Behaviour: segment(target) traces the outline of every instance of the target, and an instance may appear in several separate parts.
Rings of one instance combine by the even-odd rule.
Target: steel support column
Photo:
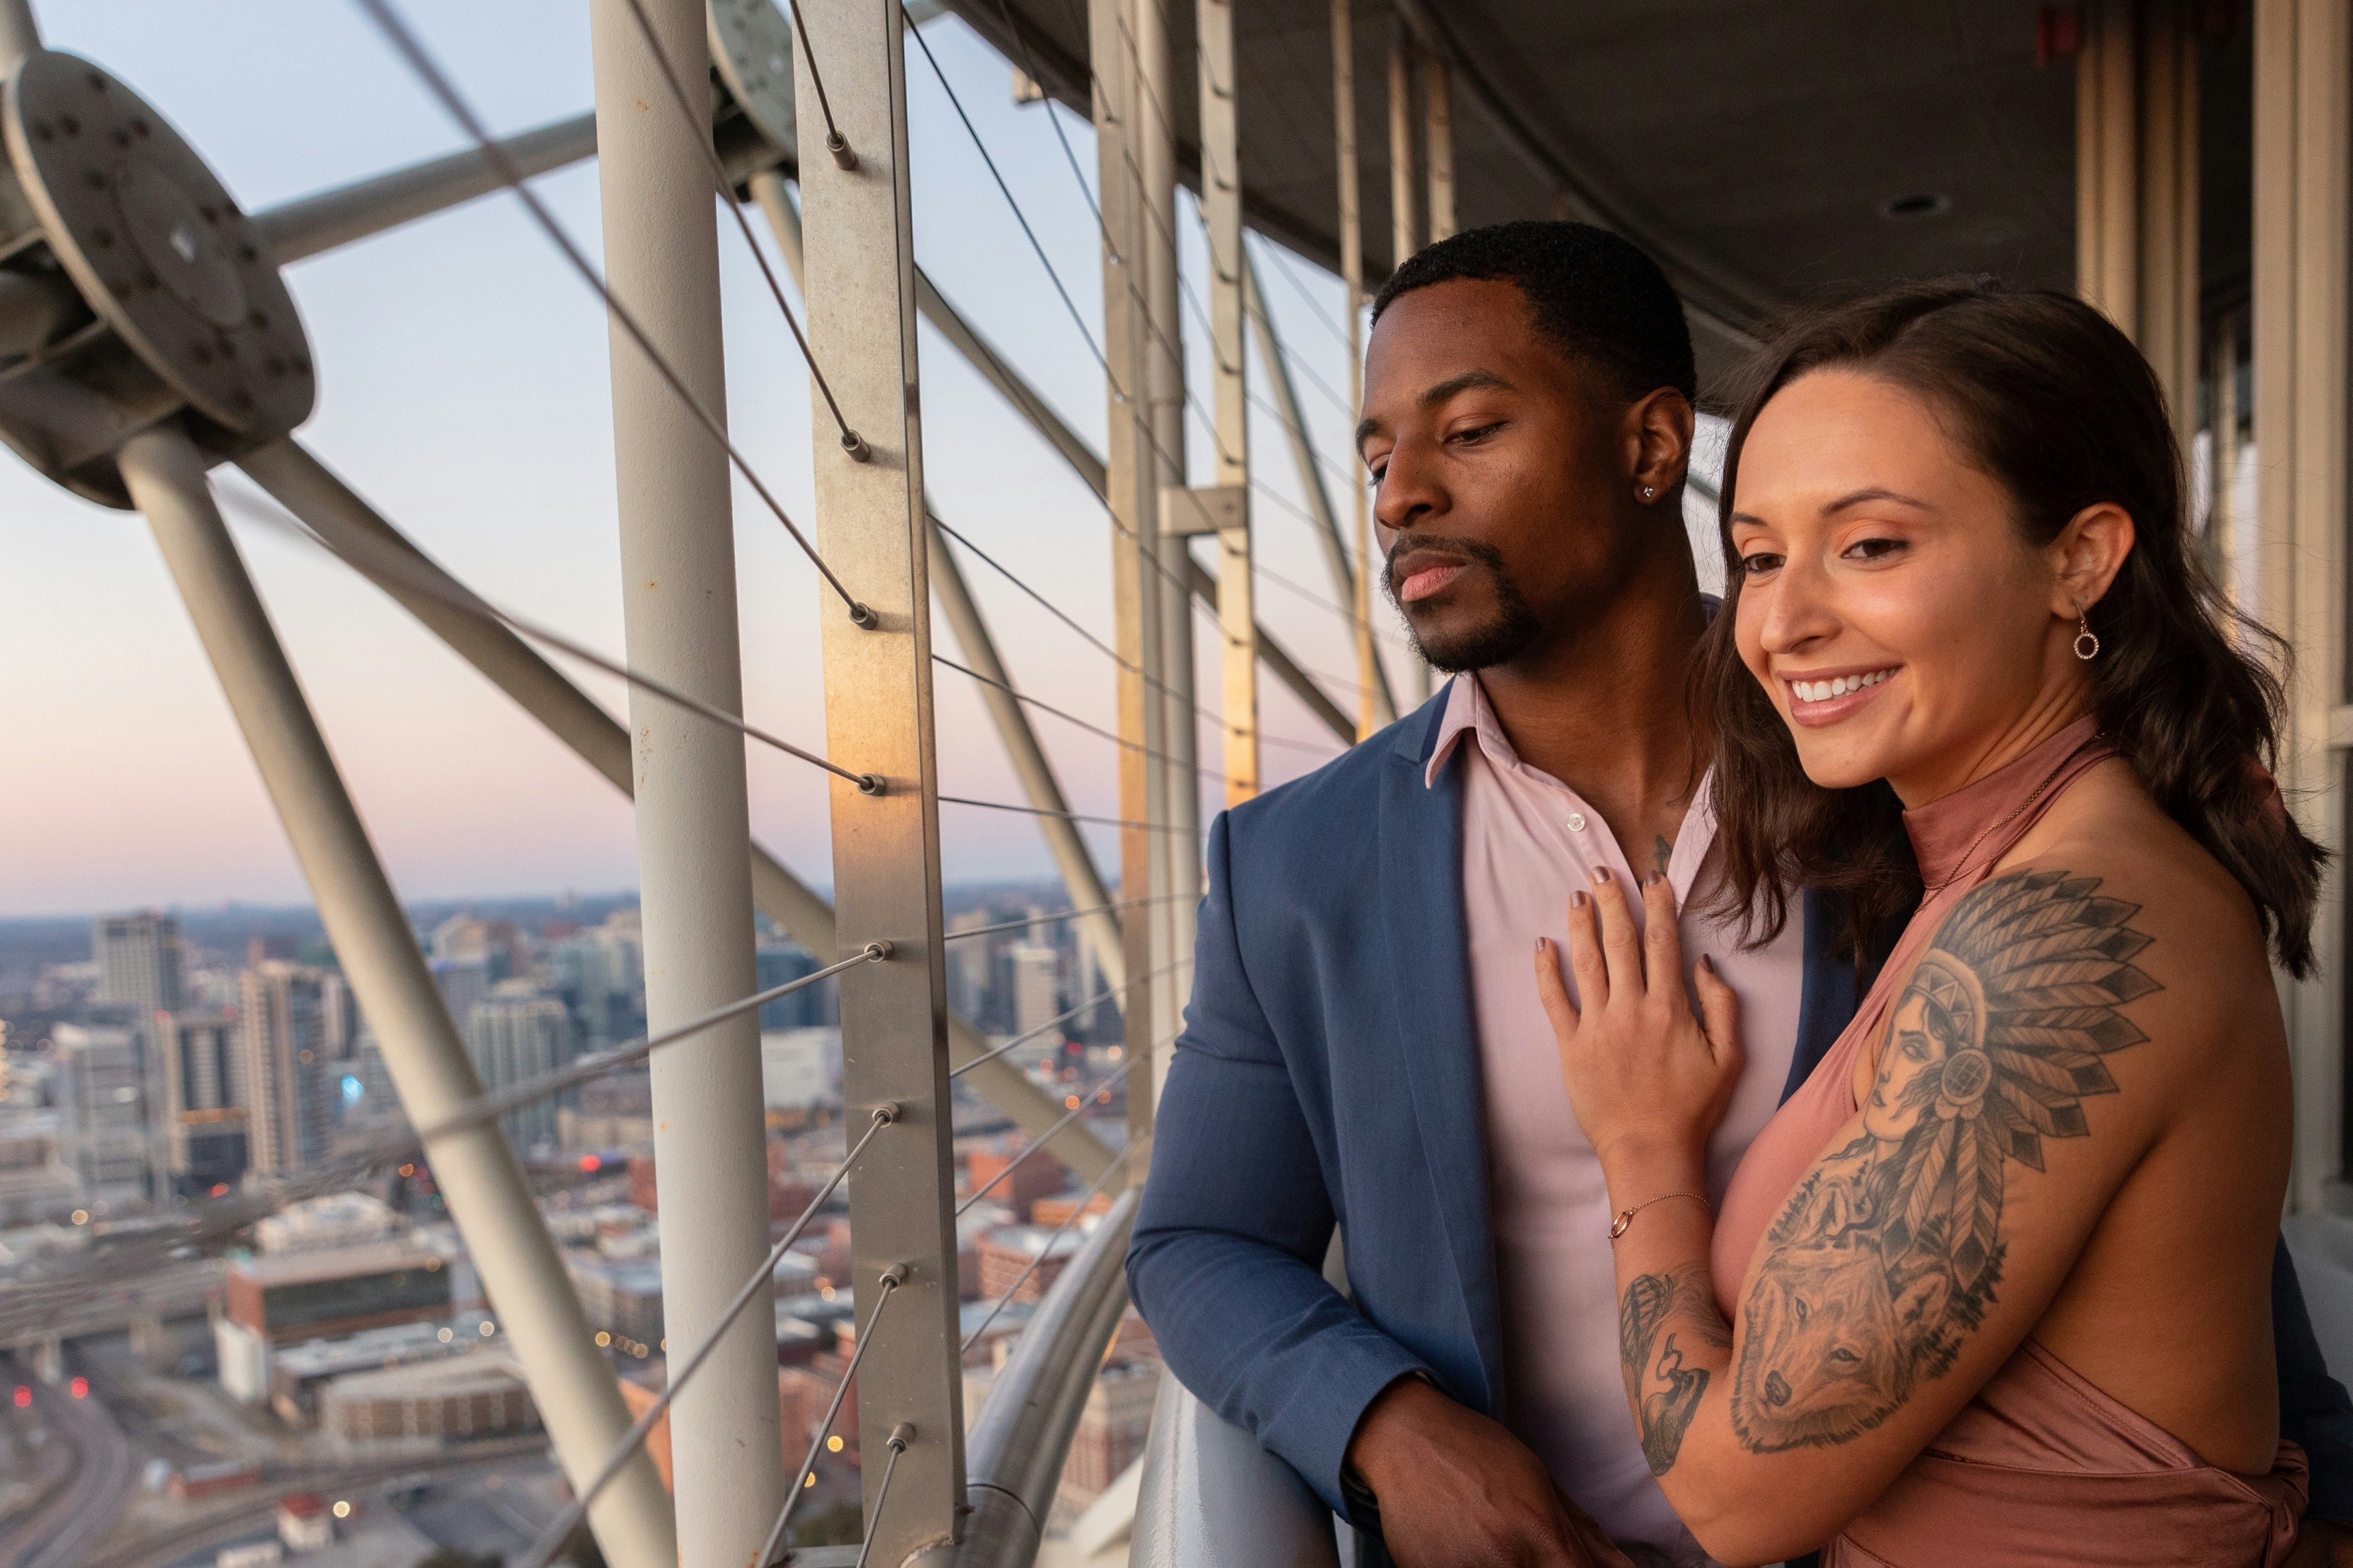
[[[2319,1212],[2343,1182],[2345,945],[2346,748],[2353,743],[2353,711],[2347,705],[2348,331],[2348,136],[2353,134],[2353,32],[2343,0],[2257,0],[2253,23],[2253,431],[2257,449],[2256,616],[2290,637],[2295,650],[2282,784],[2307,831],[2335,853],[2326,873],[2312,939],[2322,970],[2309,982],[2282,982],[2295,1065],[2296,1120],[2292,1207]]]
[[[723,419],[725,395],[715,223],[707,159],[708,120],[670,113],[665,63],[699,89],[709,75],[702,0],[594,0],[590,7],[607,279],[681,381],[704,408]],[[609,335],[626,636],[630,666],[723,711],[740,712],[743,702],[728,457],[632,336],[615,322]],[[658,1030],[748,994],[755,988],[744,746],[741,733],[634,689],[629,694],[649,1026]],[[747,1014],[659,1054],[651,1063],[659,1196],[663,1214],[661,1268],[667,1333],[690,1344],[703,1340],[768,1247],[766,1164],[757,1019]],[[762,1313],[737,1319],[669,1414],[682,1568],[738,1568],[755,1554],[785,1497],[772,1327]],[[632,5],[641,5],[655,42],[641,30]]]
[[[1229,806],[1253,797],[1261,786],[1246,369],[1243,232],[1232,0],[1197,0],[1201,206],[1208,236],[1217,487],[1232,491],[1234,504],[1219,530],[1218,604],[1221,647],[1220,705],[1224,726],[1223,769]]]
[[[906,1271],[856,1388],[860,1432],[878,1435],[913,1427],[884,1500],[876,1449],[863,1468],[869,1559],[889,1564],[955,1536],[964,1493],[962,1396],[941,903],[927,560],[902,26],[895,4],[804,8],[804,50],[795,61],[803,146],[826,144],[811,58],[823,62],[835,124],[854,154],[854,168],[814,158],[803,167],[809,347],[844,416],[871,454],[861,461],[821,411],[813,421],[817,545],[875,615],[863,629],[829,603],[822,609],[828,752],[888,781],[879,797],[839,779],[830,795],[837,907],[844,941],[891,942],[892,962],[858,970],[842,984],[845,1100],[854,1116],[892,1101],[901,1118],[861,1166],[851,1186],[853,1281],[865,1300],[887,1270]]]
[[[1093,909],[1112,902],[1111,896],[1078,829],[1058,780],[1015,691],[1014,683],[926,496],[925,510],[932,519],[928,559],[932,588],[968,666],[983,678],[979,692],[1030,805],[1046,814],[1037,819],[1074,908]],[[791,273],[806,297],[804,238],[800,219],[780,176],[771,170],[751,181],[752,194],[766,216]],[[1125,983],[1125,956],[1119,916],[1107,911],[1079,918],[1078,929],[1112,987]],[[918,310],[928,288],[918,271],[916,280]],[[968,353],[993,355],[976,338]]]
[[[2199,145],[2198,50],[2187,0],[2096,0],[2084,7],[2085,34],[2077,61],[2078,290],[2131,335],[2159,375],[2183,449],[2197,428],[2200,365]]]
[[[5,78],[23,58],[42,49],[43,44],[29,0],[0,0],[0,78]]]
[[[1132,825],[1121,830],[1121,895],[1127,899],[1167,892],[1156,825],[1166,823],[1166,773],[1149,755],[1166,749],[1161,604],[1157,576],[1158,493],[1146,396],[1145,216],[1133,139],[1139,93],[1127,37],[1129,0],[1089,0],[1088,15],[1103,243],[1104,346],[1109,395],[1105,494],[1113,522],[1112,579],[1114,643],[1123,665],[1118,679],[1118,731],[1125,742],[1120,763],[1120,816]],[[1167,982],[1155,977],[1166,923],[1148,918],[1124,921],[1130,989],[1124,1012],[1124,1051],[1149,1054]],[[1129,1133],[1138,1144],[1151,1136],[1152,1097],[1141,1073],[1128,1081]],[[1149,1160],[1139,1158],[1132,1170],[1141,1176]]]
[[[406,1113],[417,1124],[438,1121],[483,1090],[234,543],[210,496],[201,456],[174,426],[135,436],[119,456],[132,499],[147,516],[311,888],[331,945],[381,1047]],[[429,1153],[434,1171],[481,1279],[502,1320],[567,1477],[579,1486],[596,1472],[631,1423],[612,1369],[599,1351],[521,1168],[494,1121],[437,1141]],[[678,1560],[668,1505],[650,1459],[639,1456],[599,1497],[589,1520],[607,1559],[628,1568],[668,1568]]]
[[[1332,0],[1330,10],[1335,133],[1335,173],[1343,280],[1345,286],[1349,366],[1350,474],[1356,476],[1353,427],[1363,410],[1363,312],[1365,295],[1356,121],[1352,0]],[[1353,607],[1359,686],[1357,740],[1368,738],[1382,723],[1376,673],[1379,667],[1372,633],[1374,552],[1366,488],[1359,475],[1352,487],[1356,563]]]
[[[1388,94],[1392,226],[1392,270],[1403,265],[1424,243],[1417,209],[1418,184],[1415,142],[1414,76],[1427,58],[1413,42],[1405,22],[1400,17],[1393,26],[1388,68]],[[1431,689],[1430,668],[1418,657],[1409,658],[1408,686],[1411,701],[1417,706],[1428,700]]]
[[[1427,167],[1428,213],[1428,241],[1433,244],[1451,237],[1457,230],[1455,191],[1455,163],[1452,131],[1451,71],[1443,54],[1425,49],[1420,52],[1424,110],[1424,146]]]
[[[1266,305],[1260,272],[1249,247],[1243,247],[1245,306],[1256,331],[1260,361],[1280,415],[1301,487],[1317,525],[1317,535],[1341,605],[1352,606],[1356,603],[1356,573],[1306,423],[1280,333]],[[1398,717],[1386,669],[1377,661],[1373,668],[1376,716],[1384,725]],[[1354,722],[1327,721],[1335,733],[1351,742],[1356,737]],[[1257,636],[1263,653],[1270,640],[1262,627]]]
[[[1392,25],[1387,74],[1392,235],[1391,269],[1402,265],[1422,245],[1418,208],[1418,163],[1415,145],[1414,86],[1415,48],[1401,17]]]
[[[1142,346],[1151,440],[1152,544],[1161,566],[1148,579],[1158,598],[1161,668],[1163,812],[1153,820],[1166,825],[1155,837],[1166,898],[1145,908],[1155,931],[1155,966],[1175,966],[1167,983],[1155,989],[1151,1016],[1159,1056],[1147,1090],[1139,1078],[1129,1079],[1128,1095],[1154,1098],[1174,1049],[1173,1038],[1190,984],[1189,968],[1201,879],[1197,668],[1191,599],[1186,567],[1192,560],[1187,538],[1159,528],[1161,495],[1187,487],[1186,365],[1182,355],[1179,262],[1176,241],[1176,172],[1168,8],[1163,0],[1126,0],[1126,26],[1133,50],[1134,101],[1126,123],[1139,185],[1146,340]]]

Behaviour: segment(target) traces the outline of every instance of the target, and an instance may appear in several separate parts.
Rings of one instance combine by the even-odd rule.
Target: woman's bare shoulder
[[[2045,884],[2044,902],[2077,901],[2102,932],[2096,951],[2123,962],[2137,977],[2124,984],[2139,994],[2117,1002],[2158,1048],[2141,1053],[2152,1067],[2191,1068],[2211,1052],[2243,1040],[2249,1005],[2276,1008],[2268,957],[2254,904],[2238,882],[2213,857],[2154,803],[2125,763],[2113,760],[2087,776],[2058,802],[1998,868],[2000,878],[2031,877]]]

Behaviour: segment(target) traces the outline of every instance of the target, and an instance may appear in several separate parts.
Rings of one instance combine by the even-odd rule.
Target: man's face
[[[1634,561],[1646,515],[1630,503],[1639,434],[1621,400],[1605,392],[1599,374],[1572,362],[1539,335],[1527,300],[1515,283],[1500,280],[1452,280],[1402,294],[1382,314],[1370,341],[1359,451],[1375,479],[1386,591],[1400,607],[1426,659],[1443,671],[1504,665],[1616,590]]]

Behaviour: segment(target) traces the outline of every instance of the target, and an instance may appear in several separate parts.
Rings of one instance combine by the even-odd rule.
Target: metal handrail
[[[925,1568],[1027,1568],[1034,1562],[1076,1426],[1127,1300],[1124,1262],[1140,1194],[1133,1186],[1121,1194],[1081,1249],[1050,1286],[992,1386],[966,1443],[966,1500],[969,1507],[961,1542],[922,1552],[909,1562]]]
[[[1164,1373],[1147,1440],[1128,1560],[1132,1568],[1221,1568],[1242,1562],[1269,1568],[1340,1568],[1343,1562],[1335,1516],[1294,1469],[1242,1428],[1225,1421],[1182,1386],[1172,1373]]]

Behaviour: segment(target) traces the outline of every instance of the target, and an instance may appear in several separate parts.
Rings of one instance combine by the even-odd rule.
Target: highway
[[[133,1480],[132,1455],[126,1436],[110,1412],[96,1398],[73,1399],[68,1388],[54,1387],[25,1375],[19,1366],[14,1381],[29,1384],[53,1442],[69,1444],[75,1459],[65,1486],[0,1540],[0,1568],[83,1568],[98,1542],[114,1523]]]
[[[279,1499],[299,1492],[358,1493],[406,1474],[470,1470],[501,1458],[513,1458],[544,1452],[547,1441],[542,1433],[483,1439],[436,1453],[409,1455],[285,1472],[252,1489],[224,1496],[162,1533],[120,1542],[107,1555],[76,1563],[73,1568],[164,1568],[271,1526]]]

